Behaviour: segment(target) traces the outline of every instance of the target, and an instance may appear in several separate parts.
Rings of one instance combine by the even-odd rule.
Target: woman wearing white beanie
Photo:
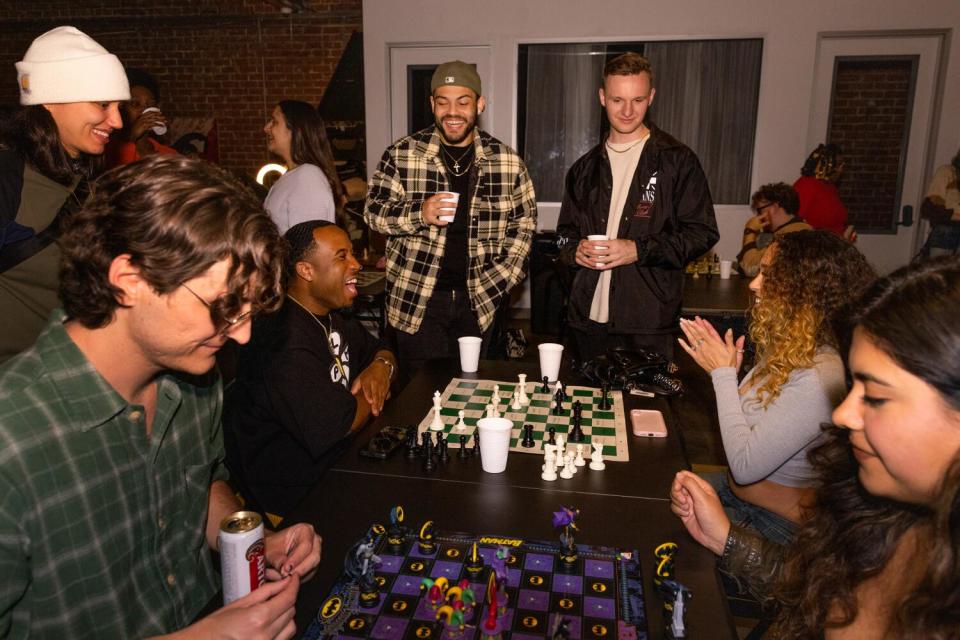
[[[60,220],[81,205],[87,193],[87,181],[93,176],[112,131],[122,126],[117,103],[130,98],[127,78],[119,59],[77,28],[62,25],[36,38],[16,67],[22,108],[12,119],[0,142],[0,310],[0,364],[33,343],[51,312],[57,305],[59,251],[55,243]]]

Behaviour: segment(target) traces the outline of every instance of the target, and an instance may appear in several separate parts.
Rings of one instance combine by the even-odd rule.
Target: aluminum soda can
[[[265,551],[264,528],[261,516],[257,512],[247,511],[238,511],[226,517],[221,521],[218,535],[221,558],[221,569],[223,584],[223,600],[225,605],[248,594],[265,583]]]

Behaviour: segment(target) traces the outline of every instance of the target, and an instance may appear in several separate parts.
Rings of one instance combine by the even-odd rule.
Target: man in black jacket
[[[653,349],[671,358],[681,304],[684,266],[710,249],[719,238],[712,201],[705,176],[695,153],[669,135],[644,122],[654,97],[653,74],[649,61],[636,53],[626,53],[606,63],[599,97],[610,124],[609,137],[576,161],[568,172],[558,226],[561,261],[575,269],[567,318],[581,358],[587,360],[618,346],[633,349]]]

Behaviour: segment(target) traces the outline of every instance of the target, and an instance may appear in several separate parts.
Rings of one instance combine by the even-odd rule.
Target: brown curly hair
[[[750,387],[757,387],[756,394],[761,405],[766,406],[778,397],[793,370],[813,367],[819,347],[828,346],[846,354],[852,328],[848,320],[854,303],[875,277],[874,271],[859,250],[835,234],[820,229],[786,234],[776,239],[772,263],[764,269],[761,296],[752,309],[750,336],[757,348],[757,364],[743,393]]]
[[[781,608],[772,636],[787,638],[821,638],[828,625],[840,627],[852,622],[857,616],[857,586],[880,573],[893,556],[902,537],[910,530],[917,534],[916,548],[922,551],[912,564],[923,572],[918,583],[895,608],[888,633],[897,638],[960,639],[960,455],[956,458],[943,479],[936,503],[931,506],[902,503],[869,494],[858,480],[858,463],[853,456],[847,429],[832,427],[827,430],[827,442],[811,451],[810,460],[820,477],[814,507],[790,549],[774,595]],[[864,335],[904,369],[934,387],[952,412],[960,412],[960,326],[956,321],[956,311],[960,306],[960,258],[953,257],[906,266],[879,281],[866,293],[857,323]]]
[[[158,294],[168,294],[186,281],[203,274],[218,261],[231,259],[226,293],[211,304],[213,317],[224,318],[236,317],[246,302],[251,302],[254,312],[277,309],[282,295],[281,279],[284,245],[276,227],[252,192],[223,170],[207,162],[176,155],[157,154],[106,173],[96,183],[83,207],[66,221],[59,241],[62,252],[59,293],[66,314],[90,329],[104,326],[113,319],[120,291],[109,282],[108,273],[112,260],[126,253]]]

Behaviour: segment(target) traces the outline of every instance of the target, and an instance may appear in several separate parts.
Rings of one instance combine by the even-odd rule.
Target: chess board
[[[415,533],[407,533],[400,548],[389,545],[381,526],[374,553],[382,560],[374,575],[380,592],[376,606],[365,608],[358,604],[358,587],[344,575],[336,584],[303,636],[306,640],[374,638],[380,640],[477,640],[491,637],[482,631],[487,612],[484,596],[494,554],[499,547],[507,547],[512,555],[507,563],[507,610],[498,618],[497,637],[507,640],[541,640],[550,638],[559,621],[567,619],[570,639],[611,640],[644,640],[648,637],[638,551],[622,552],[612,548],[577,545],[578,560],[569,568],[561,564],[557,545],[498,536],[450,533],[435,535],[436,548],[430,553],[421,553]],[[421,590],[422,579],[444,576],[452,586],[467,577],[478,603],[466,613],[464,631],[449,630]],[[475,541],[486,565],[479,574],[469,575],[464,563]]]
[[[570,399],[563,404],[561,415],[552,415],[553,393],[540,393],[541,383],[528,381],[526,385],[530,403],[518,410],[511,409],[511,397],[519,382],[506,382],[453,378],[441,395],[441,417],[450,448],[459,448],[459,435],[472,436],[478,420],[483,417],[494,393],[494,386],[498,384],[501,400],[498,406],[501,416],[513,420],[514,426],[511,436],[510,451],[543,454],[542,442],[548,439],[548,427],[554,427],[557,434],[563,434],[565,441],[571,429],[573,402],[580,400],[582,409],[581,427],[584,434],[584,457],[589,459],[592,450],[591,441],[601,438],[604,461],[629,461],[625,413],[622,392],[612,390],[607,394],[611,404],[610,411],[598,410],[602,394],[598,388],[568,386],[565,390]],[[524,424],[533,424],[535,447],[527,448],[521,446],[522,430]],[[418,426],[418,434],[428,430],[434,413],[432,408]],[[464,410],[465,429],[456,428],[459,410]]]

